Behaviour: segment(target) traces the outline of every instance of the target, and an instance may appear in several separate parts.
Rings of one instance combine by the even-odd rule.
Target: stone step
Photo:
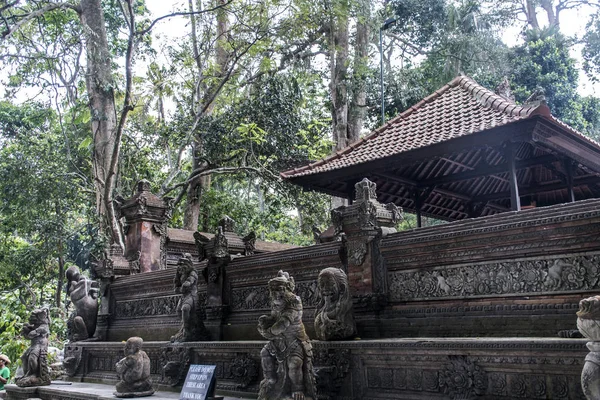
[[[75,400],[115,400],[116,398],[113,394],[116,386],[104,384],[73,382],[53,381],[52,385],[46,386],[22,388],[15,385],[6,385],[5,387],[7,400],[35,399],[48,400],[64,399]],[[175,400],[179,399],[179,392],[157,391],[152,396],[146,397],[150,400]],[[246,400],[251,398],[233,397],[214,397],[225,400]]]

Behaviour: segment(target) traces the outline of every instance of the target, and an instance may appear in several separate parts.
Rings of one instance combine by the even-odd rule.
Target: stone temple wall
[[[358,265],[349,254],[353,249],[348,240],[235,258],[226,267],[226,283],[223,296],[226,306],[217,317],[204,315],[207,323],[220,325],[217,340],[260,340],[256,327],[257,318],[268,311],[267,281],[281,269],[290,272],[297,282],[296,289],[304,304],[304,319],[311,336],[314,310],[317,301],[316,278],[321,269],[332,266],[343,268],[350,273],[358,268],[370,272],[359,286],[371,288],[371,292],[353,295],[360,338],[427,337],[498,337],[557,336],[558,331],[575,329],[578,300],[598,291],[600,278],[600,200],[591,200],[513,213],[506,213],[483,219],[476,219],[371,238],[366,245],[362,265]],[[167,340],[179,327],[176,309],[178,296],[174,294],[172,284],[175,268],[169,267],[163,270],[119,277],[111,285],[112,296],[108,333],[108,340],[123,340],[135,333],[149,340]],[[200,277],[199,302],[202,308],[206,298],[206,283]],[[207,262],[196,264],[200,275]],[[168,243],[179,249],[178,243]]]

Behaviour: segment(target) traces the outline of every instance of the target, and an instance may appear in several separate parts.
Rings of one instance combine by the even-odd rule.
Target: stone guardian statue
[[[182,321],[180,330],[175,335],[171,337],[171,342],[185,342],[198,340],[200,335],[204,333],[205,329],[202,321],[198,318],[197,311],[198,295],[197,291],[198,279],[198,275],[193,266],[192,258],[189,253],[185,253],[179,260],[176,275],[174,279],[174,287],[175,293],[182,294],[177,306],[177,312]]]
[[[352,338],[356,333],[356,327],[353,315],[352,304],[352,299],[350,295],[347,276],[342,269],[331,267],[322,270],[318,277],[317,286],[319,298],[314,324],[317,337],[320,340],[342,340]]]
[[[97,282],[89,279],[82,275],[76,265],[68,268],[65,274],[67,281],[67,292],[75,308],[67,323],[69,341],[74,342],[92,338],[95,332],[98,310],[98,300],[99,287]]]
[[[51,384],[51,379],[47,361],[48,339],[50,329],[49,327],[50,323],[49,310],[45,308],[33,310],[29,318],[29,322],[25,324],[22,330],[22,335],[31,341],[31,345],[21,357],[23,371],[23,375],[16,378],[16,383],[19,387],[42,386]]]
[[[580,332],[591,341],[586,344],[590,351],[586,357],[581,376],[581,383],[583,392],[588,400],[600,400],[600,295],[580,300],[579,307],[577,314],[577,326]]]
[[[261,355],[264,378],[261,382],[258,396],[258,400],[317,400],[316,390],[312,358],[312,349],[310,341],[306,333],[302,320],[303,309],[301,299],[294,294],[295,285],[294,280],[287,272],[279,271],[277,276],[268,282],[271,306],[271,313],[260,317],[258,323],[258,332],[269,341],[262,350]]]
[[[150,360],[148,356],[142,349],[143,339],[139,337],[132,337],[127,340],[124,350],[125,357],[116,363],[116,369],[119,381],[116,385],[116,390],[113,394],[117,397],[123,398],[128,397],[140,397],[151,396],[154,392],[150,378]]]

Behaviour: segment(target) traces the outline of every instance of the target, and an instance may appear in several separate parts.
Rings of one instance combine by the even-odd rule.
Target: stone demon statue
[[[184,342],[198,340],[201,333],[205,331],[202,321],[198,318],[197,311],[198,295],[197,291],[198,275],[193,266],[192,258],[189,253],[185,253],[179,260],[176,275],[174,279],[174,288],[176,293],[181,293],[181,297],[177,306],[177,311],[182,320],[181,328],[175,335],[171,337],[171,342]]]
[[[260,384],[258,399],[263,400],[285,399],[292,400],[317,400],[312,359],[312,347],[302,322],[303,307],[300,298],[293,293],[295,286],[294,280],[287,272],[279,271],[277,276],[268,282],[272,310],[270,315],[264,315],[259,318],[258,325],[258,332],[269,341],[261,351],[262,365],[264,377]]]
[[[342,269],[331,267],[322,270],[318,277],[318,291],[320,300],[318,305],[314,323],[315,329],[318,339],[323,340],[342,340],[352,338],[356,333],[356,327],[353,315],[352,304],[352,300],[350,295],[347,277]]]
[[[76,341],[85,340],[91,338],[95,333],[98,310],[98,294],[99,290],[98,283],[89,279],[82,275],[76,265],[68,268],[65,274],[68,282],[67,291],[75,308],[67,323],[68,331],[68,337],[70,341]]]
[[[150,360],[148,356],[142,349],[143,340],[139,337],[132,337],[127,340],[124,350],[125,357],[116,363],[116,370],[118,375],[119,381],[116,385],[116,392],[112,393],[117,397],[141,397],[153,395],[154,391],[150,377]]]
[[[23,371],[23,375],[16,378],[16,384],[21,387],[50,385],[51,379],[47,362],[48,338],[50,330],[49,326],[50,324],[49,310],[45,308],[33,310],[29,318],[29,322],[23,326],[22,333],[25,338],[31,340],[31,345],[21,357]]]

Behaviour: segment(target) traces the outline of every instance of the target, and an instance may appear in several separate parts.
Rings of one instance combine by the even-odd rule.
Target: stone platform
[[[581,370],[587,353],[586,339],[531,338],[406,338],[327,342],[313,341],[314,364],[317,371],[317,390],[327,398],[337,400],[442,400],[477,397],[489,400],[528,399],[584,399],[580,381]],[[150,358],[153,382],[161,389],[170,382],[163,369],[167,363],[181,361],[182,373],[178,376],[185,377],[185,365],[190,364],[216,365],[217,391],[224,395],[255,399],[262,374],[260,363],[260,352],[266,341],[233,341],[229,342],[193,342],[178,344],[166,342],[144,342],[144,349]],[[65,353],[79,358],[78,368],[71,380],[83,382],[116,383],[115,363],[122,357],[122,342],[79,342]]]
[[[6,385],[6,399],[11,400],[32,399],[55,400],[115,400],[116,398],[113,394],[115,387],[109,384],[65,382],[60,381],[47,386],[25,388],[21,388],[15,385]],[[145,398],[152,400],[175,400],[179,399],[179,392],[157,391],[153,395]],[[224,397],[223,400],[228,400],[251,399],[251,397]]]

